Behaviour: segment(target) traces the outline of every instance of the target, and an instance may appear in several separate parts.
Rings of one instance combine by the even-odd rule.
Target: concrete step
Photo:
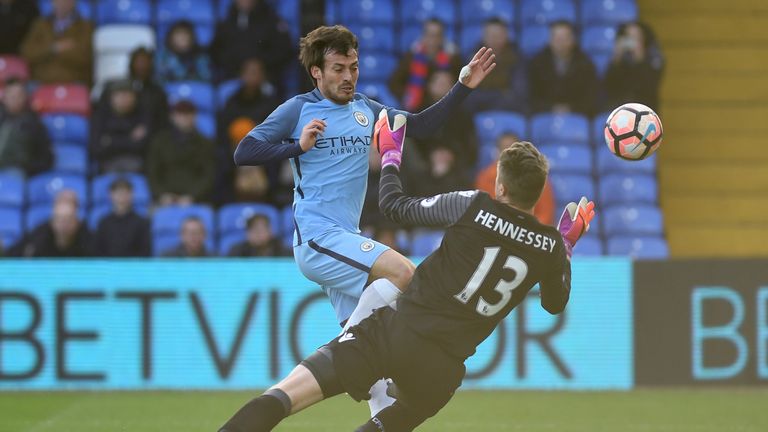
[[[694,72],[699,73],[721,72],[730,73],[737,71],[741,73],[759,73],[763,72],[768,73],[768,46],[743,46],[734,44],[719,46],[703,45],[665,44],[663,39],[661,43],[667,62],[666,76],[670,77],[679,71],[686,74]]]
[[[690,73],[688,74],[668,74],[662,81],[661,91],[666,101],[673,102],[763,102],[768,103],[768,81],[763,73],[722,73],[718,74],[710,73]]]
[[[757,194],[768,195],[768,162],[762,162],[750,164],[691,164],[690,162],[666,161],[660,158],[659,173],[660,188],[664,193],[675,194],[705,194],[711,196],[718,194]]]
[[[758,161],[768,161],[768,145],[766,145],[766,135],[743,130],[720,134],[692,131],[682,132],[678,129],[670,129],[665,126],[665,133],[663,145],[658,151],[658,157],[665,163],[681,163],[688,164],[705,162],[716,163],[736,163],[741,162],[754,163]]]
[[[730,43],[738,45],[746,43],[753,44],[760,42],[768,42],[768,33],[765,26],[768,21],[768,17],[763,14],[741,13],[706,14],[701,15],[688,10],[684,20],[680,13],[668,12],[655,17],[653,21],[653,27],[662,44],[674,42],[706,42],[720,45]],[[677,3],[677,1],[672,1],[668,3]]]
[[[728,133],[734,131],[749,131],[768,135],[768,103],[746,104],[734,104],[712,103],[708,104],[696,103],[677,103],[670,101],[663,104],[663,122],[665,129],[678,129],[680,133],[699,132]]]
[[[760,196],[738,196],[723,194],[706,196],[686,195],[662,193],[662,206],[667,224],[690,224],[694,225],[701,224],[727,224],[731,226],[746,225],[764,225],[768,229],[768,197]]]
[[[673,224],[667,226],[668,230],[667,238],[669,243],[671,255],[677,258],[692,257],[768,257],[768,228],[760,227],[742,227],[723,224],[711,224],[699,226],[694,226],[690,224]]]

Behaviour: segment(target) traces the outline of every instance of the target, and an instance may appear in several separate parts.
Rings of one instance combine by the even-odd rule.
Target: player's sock
[[[358,428],[355,432],[410,432],[427,419],[423,416],[419,416],[400,403],[395,404],[383,410],[379,413],[371,418],[367,423]]]
[[[363,292],[358,302],[357,306],[350,316],[345,325],[343,331],[344,332],[349,328],[360,323],[364,319],[371,315],[374,310],[386,306],[395,307],[395,302],[401,292],[394,284],[387,279],[377,279],[370,284]]]
[[[290,414],[290,399],[280,390],[271,390],[263,395],[250,401],[237,412],[218,432],[266,432],[270,431],[283,419]]]

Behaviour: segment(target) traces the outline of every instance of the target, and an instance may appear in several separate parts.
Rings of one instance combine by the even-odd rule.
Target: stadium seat
[[[535,145],[541,145],[553,142],[588,145],[590,141],[589,121],[585,116],[578,114],[558,114],[544,113],[533,116],[531,123],[531,136]]]
[[[72,190],[77,193],[81,205],[85,205],[88,201],[87,184],[84,176],[51,172],[47,172],[35,176],[29,179],[27,183],[27,199],[30,204],[48,204],[52,203],[56,195],[63,190]]]
[[[82,175],[86,175],[88,170],[88,157],[86,149],[82,146],[76,145],[56,145],[54,147],[55,161],[54,170],[62,173]]]
[[[22,221],[22,214],[20,209],[0,208],[0,252],[10,247],[18,241],[23,234]]]
[[[548,45],[550,36],[548,26],[538,25],[531,25],[527,26],[524,26],[520,37],[520,48],[524,55],[526,57],[530,58],[534,56]]]
[[[639,259],[665,259],[669,257],[669,251],[667,242],[661,236],[613,236],[608,239],[608,255],[615,255],[628,256]]]
[[[209,113],[215,110],[214,100],[215,100],[213,87],[209,84],[205,82],[191,81],[185,81],[181,82],[175,82],[169,83],[164,86],[166,92],[168,96],[169,104],[173,104],[181,100],[189,100],[196,106],[199,112]]]
[[[572,0],[523,0],[521,7],[521,22],[525,25],[529,25],[533,24],[540,25],[547,25],[553,22],[563,20],[576,23],[576,6]]]
[[[88,218],[88,226],[90,230],[95,232],[97,230],[99,222],[113,210],[111,204],[99,204],[92,207],[88,213],[87,220]],[[144,216],[148,216],[148,207],[145,205],[134,205],[134,211],[140,215]]]
[[[454,2],[450,1],[430,0],[400,0],[400,18],[402,23],[410,23],[414,22],[421,23],[434,17],[449,26],[453,26],[457,21],[457,15]]]
[[[382,23],[391,24],[395,22],[394,3],[390,0],[340,0],[337,11],[338,13],[337,19],[341,19],[342,23]]]
[[[460,21],[465,24],[475,24],[482,23],[493,18],[498,18],[506,22],[513,28],[516,21],[516,8],[514,0],[463,0],[459,2],[460,6]]]
[[[357,90],[372,99],[379,102],[384,105],[390,107],[399,107],[401,104],[390,91],[386,82],[358,82]]]
[[[209,139],[215,139],[216,135],[216,122],[215,118],[213,114],[199,113],[198,112],[196,125],[199,132],[204,136]]]
[[[604,222],[604,231],[606,235],[625,234],[634,234],[661,235],[663,232],[663,218],[660,209],[653,205],[644,205],[627,205],[613,206],[602,210]]]
[[[215,30],[215,24],[206,22],[204,23],[193,23],[195,35],[199,46],[206,47],[210,45],[214,36]],[[173,24],[173,22],[166,23],[161,23],[157,25],[157,38],[160,43],[160,46],[164,47],[168,32]]]
[[[24,80],[29,80],[29,69],[25,61],[20,57],[9,55],[4,55],[0,57],[0,87],[2,87],[7,80],[14,78]]]
[[[475,53],[482,41],[484,26],[484,24],[472,24],[470,25],[464,25],[461,31],[461,35],[459,39],[459,46],[462,56],[465,60],[469,60]],[[510,26],[509,29],[509,37],[511,41],[515,41],[517,39],[514,27]]]
[[[426,257],[436,250],[440,245],[444,235],[444,231],[435,231],[421,230],[413,233],[413,240],[411,246],[411,255],[418,257]]]
[[[597,147],[597,165],[598,173],[602,175],[613,172],[624,173],[638,173],[655,174],[656,170],[656,157],[652,156],[640,161],[629,161],[618,158],[608,150],[604,143]]]
[[[612,53],[598,52],[591,52],[587,54],[593,63],[596,69],[598,76],[604,77],[611,62],[613,56]]]
[[[339,12],[339,6],[338,4],[339,0],[325,0],[325,10],[324,15],[326,23],[335,23],[340,22],[342,18]],[[230,0],[223,0],[226,1],[232,1]]]
[[[399,34],[399,48],[401,52],[410,52],[414,45],[421,37],[423,30],[423,26],[420,24],[409,24],[401,27]],[[452,42],[456,40],[456,32],[453,26],[445,26],[445,39]]]
[[[477,170],[481,170],[485,168],[493,162],[497,161],[499,154],[498,148],[495,143],[491,141],[481,142],[478,148],[477,162],[476,166]]]
[[[33,230],[50,219],[52,212],[52,203],[33,205],[28,208],[24,216],[25,231],[29,232]],[[81,203],[78,208],[78,218],[81,220],[85,220],[86,216],[86,206]]]
[[[591,175],[593,168],[593,160],[592,149],[587,146],[577,146],[566,144],[551,144],[539,146],[539,150],[546,156],[549,162],[551,172],[558,173],[573,173]]]
[[[609,174],[600,177],[598,181],[599,185],[599,195],[600,203],[604,206],[616,204],[630,204],[643,203],[656,204],[658,200],[658,185],[655,176],[646,174]]]
[[[180,243],[180,236],[178,232],[174,233],[156,234],[152,236],[152,247],[154,256],[159,256],[172,249],[177,247]],[[214,254],[217,252],[214,241],[213,235],[209,232],[207,232],[205,242],[206,248],[209,253]]]
[[[213,24],[216,20],[216,16],[214,13],[213,2],[210,0],[157,0],[156,17],[158,24],[167,24],[182,20],[189,21],[193,23],[208,23]]]
[[[156,38],[155,31],[149,25],[133,24],[110,24],[97,27],[94,33],[94,51],[97,53],[118,52],[123,53],[128,53],[139,47],[145,47],[151,50],[155,49],[156,45]]]
[[[394,28],[389,25],[378,25],[374,24],[368,25],[362,25],[350,23],[349,28],[358,38],[360,54],[371,54],[383,52],[396,52],[396,42],[395,44],[396,34]]]
[[[86,86],[78,84],[52,84],[50,85],[41,85],[33,94],[31,100],[31,105],[34,110],[41,114],[54,113],[68,113],[86,116],[90,115],[90,105],[89,90]]]
[[[233,79],[220,83],[216,89],[216,96],[218,110],[224,108],[229,98],[233,96],[240,88],[242,84],[240,79]]]
[[[55,142],[66,142],[87,144],[89,136],[89,122],[85,117],[71,114],[48,114],[42,116],[42,120],[48,131],[51,140]]]
[[[92,20],[94,15],[94,10],[93,6],[90,1],[85,1],[81,0],[76,3],[76,8],[79,15],[83,18],[88,20]],[[38,6],[41,16],[47,17],[53,14],[53,0],[41,0],[37,2]],[[32,0],[25,0],[28,1],[34,1]]]
[[[397,60],[394,55],[382,54],[375,55],[371,54],[364,54],[360,56],[360,75],[371,80],[388,80],[397,65]]]
[[[152,231],[154,235],[178,235],[180,229],[183,221],[190,216],[198,217],[206,228],[209,238],[215,233],[214,218],[214,212],[210,207],[203,205],[190,205],[188,206],[172,206],[160,207],[154,213],[152,221]]]
[[[242,232],[232,232],[225,235],[220,236],[218,244],[218,251],[219,255],[223,256],[227,256],[230,250],[234,245],[243,241],[247,238],[245,232],[241,231]]]
[[[638,8],[635,0],[581,0],[581,24],[585,26],[600,24],[605,25],[612,25],[616,26],[623,23],[637,20],[638,16]]]
[[[599,237],[595,235],[587,235],[579,240],[573,251],[573,256],[599,256],[603,255],[604,251],[603,244]],[[591,228],[590,231],[595,228]]]
[[[4,173],[0,171],[0,207],[22,207],[24,204],[25,179],[22,177],[15,174]]]
[[[273,232],[278,236],[282,231],[282,226],[279,210],[269,204],[251,203],[242,203],[240,204],[229,204],[224,206],[219,210],[218,217],[218,233],[222,234],[234,232],[245,232],[247,220],[254,215],[261,214],[265,216],[269,219]]]
[[[583,30],[581,34],[581,48],[588,53],[612,53],[614,49],[614,45],[616,34],[616,27],[612,26],[592,26]]]
[[[606,121],[610,114],[610,112],[603,112],[598,114],[592,119],[591,124],[592,141],[596,147],[599,147],[605,145],[605,141],[604,134],[605,129]]]
[[[491,145],[495,146],[496,139],[504,133],[511,132],[524,139],[528,136],[527,121],[523,115],[517,113],[505,111],[487,111],[478,113],[474,117],[474,122],[478,138],[482,145]]]
[[[551,173],[549,178],[557,204],[556,211],[556,218],[559,217],[559,213],[565,204],[572,201],[577,203],[583,195],[594,200],[596,196],[595,193],[595,186],[592,177],[588,175]]]
[[[112,1],[98,1],[96,20],[100,25],[117,23],[150,24],[152,21],[152,5],[150,0],[114,0]]]
[[[295,228],[294,224],[293,213],[293,209],[291,206],[287,206],[281,210],[282,232],[282,242],[285,247],[291,249],[293,245],[293,240]]]
[[[90,184],[91,188],[91,199],[94,206],[106,205],[110,205],[110,186],[117,178],[125,178],[132,184],[133,188],[134,202],[137,207],[145,207],[151,204],[151,192],[146,178],[142,174],[128,173],[121,174],[113,173],[108,173],[95,177]]]

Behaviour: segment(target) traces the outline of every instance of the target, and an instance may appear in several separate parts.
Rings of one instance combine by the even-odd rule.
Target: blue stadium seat
[[[84,145],[88,143],[89,135],[89,123],[87,118],[73,114],[48,114],[42,116],[42,120],[48,131],[50,137],[52,141],[57,142],[78,143]]]
[[[604,251],[603,243],[598,236],[588,234],[579,240],[573,251],[573,256],[599,256],[603,255]],[[590,230],[590,234],[594,228],[593,226]]]
[[[170,23],[181,20],[185,20],[195,23],[212,23],[216,22],[212,0],[157,0],[156,19],[158,23]]]
[[[375,55],[369,54],[364,54],[360,56],[360,75],[371,80],[387,80],[397,66],[397,60],[394,55],[382,54]]]
[[[52,212],[52,203],[33,205],[28,208],[25,214],[25,227],[27,232],[31,231],[50,219]],[[85,220],[86,216],[86,206],[80,202],[78,209],[78,218],[81,220]]]
[[[401,52],[410,52],[413,46],[421,37],[423,30],[423,25],[419,24],[411,24],[407,25],[403,25],[400,30],[399,35],[399,48]],[[449,25],[445,27],[445,39],[452,42],[456,40],[456,32],[453,26]]]
[[[534,144],[541,145],[553,142],[566,142],[570,144],[577,144],[588,145],[590,141],[590,128],[588,119],[584,116],[579,114],[560,114],[543,113],[534,116],[531,121],[531,134]]]
[[[190,81],[177,82],[169,83],[164,86],[170,105],[182,100],[189,100],[195,105],[200,113],[204,113],[213,112],[215,108],[214,99],[215,101],[213,86],[205,82]]]
[[[337,19],[344,23],[384,23],[391,24],[395,22],[394,3],[390,0],[340,0],[337,11],[338,11]]]
[[[291,249],[293,245],[293,238],[295,229],[293,215],[293,209],[291,206],[287,206],[281,211],[282,231],[282,242],[285,247]]]
[[[597,147],[597,165],[598,173],[602,175],[613,172],[626,173],[634,172],[652,174],[656,173],[656,157],[652,156],[640,161],[629,161],[621,159],[612,154],[606,146],[603,144]]]
[[[176,248],[180,243],[180,236],[178,232],[174,233],[153,234],[152,239],[152,247],[154,256],[159,256],[171,249]],[[209,253],[215,254],[217,251],[213,236],[209,231],[206,234],[205,246]]]
[[[470,24],[462,27],[461,34],[459,41],[459,45],[462,56],[464,59],[469,60],[475,53],[482,41],[484,25],[482,24]],[[509,37],[511,41],[515,41],[517,39],[514,27],[510,26],[509,29]]]
[[[0,207],[22,207],[25,201],[25,179],[19,175],[13,174],[8,174],[0,172]]]
[[[553,22],[563,20],[573,22],[575,25],[576,19],[576,6],[572,0],[522,0],[521,11],[521,20],[524,25],[536,24],[537,25],[547,25]]]
[[[111,204],[95,204],[89,211],[87,216],[89,229],[93,231],[97,230],[99,222],[113,210]],[[134,206],[134,211],[140,215],[144,216],[148,216],[148,209],[147,204],[143,204]]]
[[[595,196],[595,186],[592,177],[588,175],[551,173],[549,177],[550,184],[551,184],[557,205],[556,217],[559,217],[559,213],[562,209],[565,203],[572,202],[578,202],[583,195],[593,200]]]
[[[462,23],[466,24],[470,23],[474,24],[481,23],[493,18],[499,18],[509,24],[512,28],[516,22],[516,8],[514,0],[463,0],[459,2],[460,6],[460,16]]]
[[[22,214],[20,209],[0,208],[0,252],[4,249],[8,248],[14,244],[20,239],[23,234],[22,221]]]
[[[498,158],[499,154],[498,148],[494,142],[490,141],[484,141],[479,145],[478,150],[477,164],[476,166],[477,170],[481,170],[485,168],[492,163],[496,162]]]
[[[638,259],[665,259],[669,257],[669,251],[667,242],[662,236],[613,236],[608,239],[608,255],[615,255],[628,256]]]
[[[215,23],[193,23],[196,38],[199,45],[203,47],[210,45],[215,33]],[[164,47],[165,41],[168,33],[173,23],[169,22],[170,23],[161,23],[156,26],[157,32],[157,39],[160,43],[160,45]]]
[[[142,24],[151,24],[153,16],[152,9],[152,3],[148,0],[115,0],[111,1],[97,1],[97,21],[99,25],[119,23]]]
[[[635,21],[638,17],[638,8],[635,0],[581,0],[581,21],[583,26],[599,24],[615,26],[625,22]]]
[[[367,25],[354,24],[350,23],[349,28],[358,38],[360,54],[373,54],[383,52],[396,52],[396,36],[395,29],[390,25],[379,25],[375,24]]]
[[[218,233],[222,234],[234,232],[245,232],[247,220],[254,215],[261,214],[265,216],[269,219],[273,233],[279,235],[282,231],[282,225],[279,210],[270,205],[258,203],[241,203],[237,204],[229,204],[224,206],[219,210],[218,217]]]
[[[192,216],[200,218],[206,228],[209,238],[215,232],[214,219],[214,212],[209,206],[201,205],[190,205],[188,206],[168,206],[159,208],[154,212],[152,223],[152,230],[153,234],[174,235],[178,235],[180,229],[183,221],[187,218]]]
[[[413,233],[413,240],[411,246],[411,254],[416,257],[426,257],[436,250],[440,245],[444,235],[444,231],[432,231],[423,230]]]
[[[592,119],[591,124],[592,142],[598,147],[605,145],[605,140],[604,135],[605,125],[610,112],[603,112],[598,114]]]
[[[455,5],[453,1],[427,0],[400,0],[400,18],[402,23],[416,22],[420,23],[432,18],[437,18],[445,24],[449,26],[453,26],[457,22]]]
[[[614,44],[616,36],[616,26],[592,26],[583,30],[581,34],[581,48],[588,53],[612,53],[614,49]]]
[[[216,123],[215,118],[213,114],[199,113],[197,116],[197,120],[196,125],[199,132],[204,136],[209,139],[215,139],[216,135]]]
[[[592,52],[587,54],[593,63],[596,69],[598,76],[604,77],[611,62],[613,56],[612,53],[598,52],[600,53]]]
[[[219,255],[223,256],[227,256],[231,248],[236,244],[242,242],[246,239],[246,235],[244,231],[239,232],[233,232],[220,236],[218,244],[218,251]]]
[[[221,109],[224,108],[229,98],[233,96],[241,87],[242,83],[239,79],[233,79],[226,81],[219,84],[216,90],[217,109]]]
[[[550,36],[548,26],[538,25],[530,25],[524,27],[521,33],[520,40],[520,48],[524,55],[529,58],[533,57],[548,45]]]
[[[386,82],[358,82],[357,87],[357,91],[358,91],[388,107],[399,107],[401,104],[390,91]]]
[[[550,165],[551,172],[558,173],[573,173],[591,175],[593,168],[593,160],[592,149],[587,146],[577,146],[565,144],[551,144],[539,146],[539,150],[547,157]]]
[[[604,206],[616,204],[632,204],[643,203],[656,204],[658,201],[658,185],[655,176],[646,174],[610,174],[599,177],[599,195],[600,203]]]
[[[77,2],[76,7],[77,11],[82,18],[89,20],[93,20],[94,11],[94,7],[90,1],[84,1],[82,0]],[[53,0],[38,0],[38,5],[41,15],[45,17],[52,15],[53,11]]]
[[[88,158],[86,149],[82,146],[64,145],[56,145],[54,147],[55,161],[54,170],[58,172],[70,174],[86,175],[88,168]]]
[[[604,231],[606,235],[625,234],[634,234],[661,235],[663,232],[663,218],[660,209],[653,205],[641,205],[622,205],[609,207],[602,210],[604,222]]]
[[[145,207],[151,204],[151,195],[149,186],[145,177],[142,174],[128,173],[123,174],[109,173],[95,177],[91,183],[91,199],[94,206],[109,205],[111,201],[110,200],[109,190],[112,183],[119,178],[125,178],[133,185],[134,203],[136,207]]]
[[[495,145],[496,139],[504,133],[509,132],[514,133],[524,140],[528,134],[526,117],[518,113],[503,111],[488,111],[479,113],[474,116],[474,123],[478,137],[482,145]]]
[[[325,3],[325,14],[324,12],[325,22],[330,25],[335,23],[340,22],[341,18],[339,11],[339,6],[338,4],[339,0],[326,0]]]
[[[85,177],[77,175],[57,173],[58,172],[46,172],[33,177],[27,182],[27,196],[29,204],[48,204],[52,202],[57,194],[62,190],[69,189],[75,191],[79,198],[81,205],[85,205],[88,201],[87,184]]]

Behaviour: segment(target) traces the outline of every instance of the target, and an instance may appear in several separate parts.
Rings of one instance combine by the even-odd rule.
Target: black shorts
[[[392,378],[397,388],[397,400],[418,411],[426,417],[431,417],[447,403],[460,385],[465,373],[465,368],[462,360],[448,355],[439,346],[409,329],[395,311],[390,308],[380,308],[370,317],[349,329],[349,333],[333,339],[326,347],[331,350],[335,371],[344,390],[357,401],[368,399],[371,386],[381,378]]]

